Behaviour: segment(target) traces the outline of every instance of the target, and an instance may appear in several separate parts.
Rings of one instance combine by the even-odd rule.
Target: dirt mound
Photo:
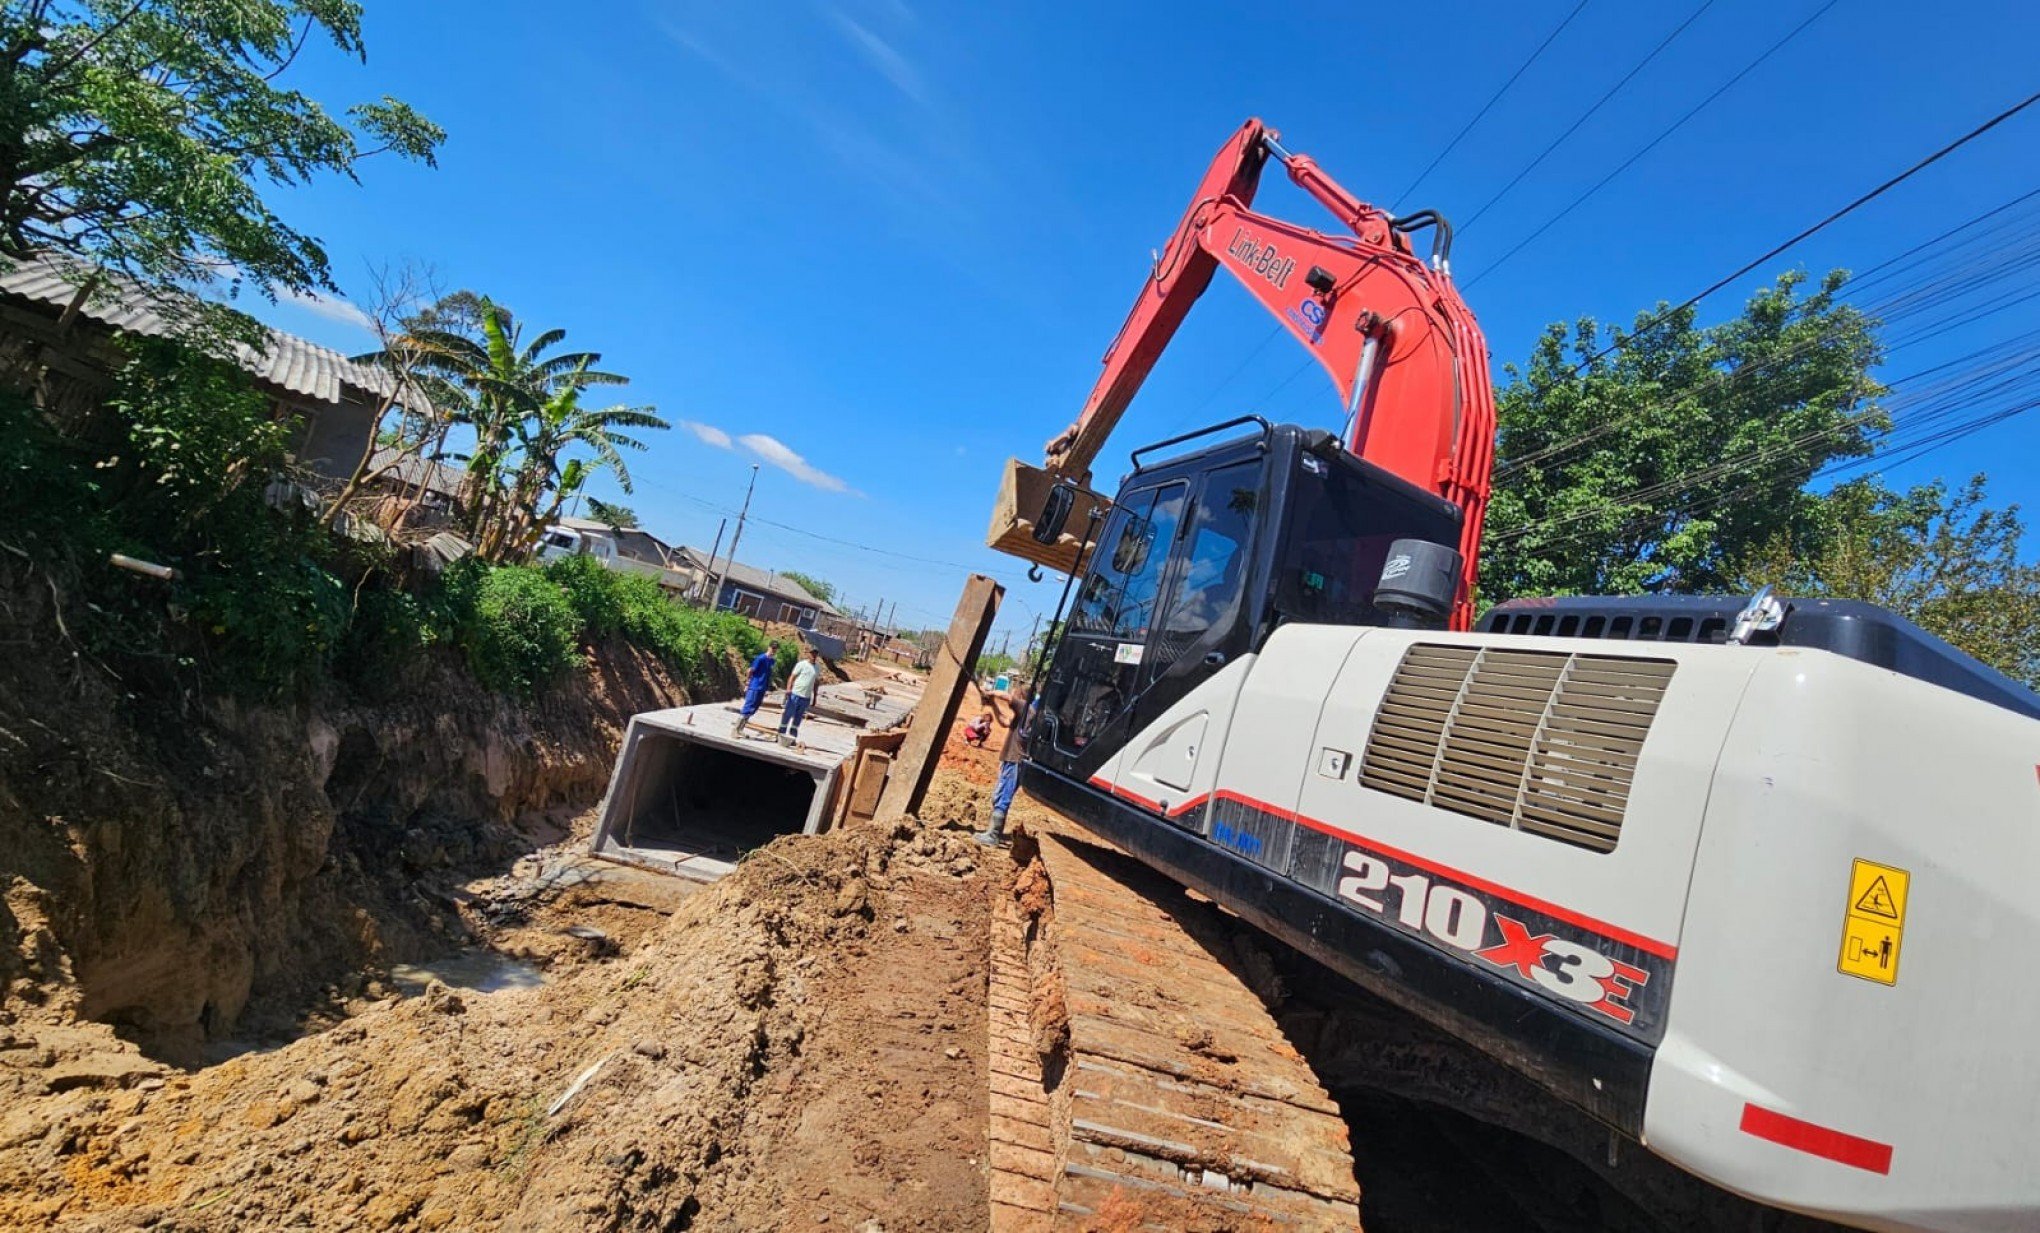
[[[858,1228],[877,1215],[888,1230],[984,1226],[986,896],[976,848],[961,831],[932,821],[778,840],[610,959],[557,968],[552,985],[483,995],[433,986],[422,998],[382,1004],[324,1034],[187,1075],[163,1071],[100,1026],[0,1030],[0,1228],[671,1229]],[[950,788],[929,815],[963,807]]]

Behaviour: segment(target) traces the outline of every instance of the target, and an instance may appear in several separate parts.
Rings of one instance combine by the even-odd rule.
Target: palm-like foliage
[[[612,470],[626,494],[632,487],[622,451],[646,448],[629,430],[668,428],[650,407],[614,406],[593,411],[580,404],[589,387],[628,385],[628,378],[599,369],[600,353],[581,351],[551,353],[567,333],[555,327],[525,342],[521,326],[506,308],[466,292],[445,299],[420,316],[404,341],[424,357],[420,364],[453,399],[458,408],[447,419],[473,431],[463,498],[469,534],[484,557],[500,560],[526,552],[563,502],[597,470]]]

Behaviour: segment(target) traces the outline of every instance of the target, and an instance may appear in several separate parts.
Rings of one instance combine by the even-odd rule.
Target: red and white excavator
[[[1485,342],[1450,278],[1450,227],[1432,212],[1397,218],[1358,200],[1252,120],[1221,151],[1142,290],[1075,425],[1050,442],[1044,468],[1010,463],[988,542],[1071,575],[1063,631],[1043,676],[1024,785],[1037,798],[1354,981],[1436,1023],[1679,1166],[1762,1202],[1873,1229],[2006,1230],[2040,1228],[2040,1073],[2030,1060],[2040,989],[2011,962],[2040,925],[2040,697],[1875,606],[1770,596],[1520,599],[1474,617],[1473,587],[1496,434]],[[1155,361],[1220,265],[1230,270],[1331,375],[1347,427],[1340,434],[1243,417],[1142,449],[1110,502],[1087,488],[1094,459]],[[1254,213],[1250,201],[1269,157],[1351,234],[1325,234]],[[1431,230],[1428,259],[1410,240]]]

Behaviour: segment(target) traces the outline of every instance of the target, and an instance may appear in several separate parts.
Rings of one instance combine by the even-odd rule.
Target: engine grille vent
[[[1360,781],[1367,787],[1599,852],[1616,846],[1639,753],[1677,663],[1668,660],[1422,644],[1410,647],[1379,710],[1365,752]]]

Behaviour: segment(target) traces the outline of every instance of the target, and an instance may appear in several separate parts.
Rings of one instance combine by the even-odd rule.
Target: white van
[[[576,530],[558,524],[546,529],[541,537],[537,556],[540,561],[552,561],[583,554],[593,557],[606,567],[612,567],[616,557],[616,545],[611,537],[594,532]]]

